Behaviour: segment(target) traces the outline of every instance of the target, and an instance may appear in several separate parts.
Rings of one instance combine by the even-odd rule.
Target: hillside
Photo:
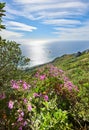
[[[54,65],[58,67],[59,68],[63,69],[68,76],[74,83],[75,84],[79,86],[82,85],[84,86],[89,85],[89,53],[87,50],[83,52],[78,56],[77,54],[79,53],[74,54],[62,55],[64,56],[55,59],[52,63]]]
[[[67,54],[55,59],[55,60],[49,63],[31,68],[29,69],[23,70],[18,73],[19,78],[10,79],[9,92],[5,89],[3,93],[0,94],[0,130],[7,130],[11,129],[16,130],[26,130],[79,130],[89,130],[89,77],[89,52],[87,49],[86,51],[73,54]]]

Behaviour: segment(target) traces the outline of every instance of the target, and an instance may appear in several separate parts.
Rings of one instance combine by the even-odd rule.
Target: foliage
[[[28,63],[29,59],[22,56],[22,53],[20,49],[19,44],[15,43],[17,42],[12,41],[8,41],[1,39],[0,40],[0,91],[1,91],[5,90],[8,86],[8,82],[9,83],[11,79],[16,79],[16,77],[20,78],[19,75],[21,75],[21,71],[18,67],[22,65],[24,65]]]
[[[26,65],[29,61],[29,59],[24,57],[23,55],[22,57],[22,53],[21,50],[19,46],[20,45],[13,41],[6,41],[4,38],[3,40],[1,36],[0,38],[0,92],[7,91],[9,91],[9,83],[11,79],[16,79],[18,76],[18,79],[21,78],[22,73],[21,66]],[[2,17],[5,16],[5,10],[3,8],[5,7],[5,3],[0,2],[0,29],[5,29],[5,26],[1,24],[2,22]],[[20,65],[20,69],[19,67]]]
[[[5,3],[1,3],[0,1],[0,30],[3,29],[5,29],[5,26],[1,24],[2,22],[2,17],[5,16],[4,12],[5,14],[5,10],[3,8],[5,7]]]
[[[12,80],[12,85],[11,90],[9,94],[7,92],[6,95],[3,92],[0,97],[1,97],[0,104],[2,104],[0,110],[1,108],[1,124],[2,128],[11,129],[15,129],[15,130],[19,129],[36,130],[65,130],[85,130],[83,129],[88,130],[89,116],[89,84],[84,82],[82,83],[84,84],[79,84],[77,81],[79,80],[80,76],[77,74],[81,74],[80,73],[85,75],[85,71],[80,68],[82,66],[79,66],[76,71],[72,68],[73,70],[73,74],[68,68],[68,70],[64,72],[64,71],[50,64],[50,65],[45,66],[35,69],[35,71],[31,71],[31,73],[25,74],[23,79],[26,81],[18,81]],[[66,72],[69,71],[69,77],[71,78],[72,76],[74,73],[79,76],[79,77],[73,80],[73,82],[76,81],[74,84],[78,83],[78,87],[71,82],[67,76],[66,78]],[[74,60],[72,59],[73,64]],[[68,65],[66,68],[69,67]],[[28,84],[26,82],[27,80]],[[71,64],[72,67],[72,63]],[[77,65],[78,66],[78,62]]]
[[[65,130],[72,130],[72,123],[70,119],[69,121],[69,115],[68,108],[73,106],[73,104],[75,104],[77,100],[77,97],[76,97],[79,92],[78,88],[70,82],[68,78],[66,77],[65,76],[64,72],[56,67],[50,65],[40,69],[33,75],[35,76],[30,77],[29,82],[30,85],[29,85],[24,81],[21,80],[19,81],[12,80],[11,83],[11,93],[6,93],[6,96],[3,92],[1,96],[0,104],[2,104],[0,110],[1,119],[1,124],[2,128],[11,129],[18,130],[16,129],[39,130]],[[71,100],[70,98],[71,96]]]
[[[81,128],[81,129],[85,129],[85,130],[89,129],[89,70],[88,72],[89,68],[89,52],[87,51],[83,51],[85,52],[82,52],[81,56],[77,57],[75,57],[75,54],[70,55],[66,55],[59,58],[54,61],[53,64],[60,68],[63,68],[61,69],[65,70],[66,75],[68,75],[68,77],[72,80],[74,84],[78,86],[79,90],[78,99],[77,103],[75,104],[73,108],[70,108],[71,113],[70,111],[72,117],[76,120],[75,123],[76,121],[78,125],[78,129]],[[84,127],[86,128],[83,128]]]

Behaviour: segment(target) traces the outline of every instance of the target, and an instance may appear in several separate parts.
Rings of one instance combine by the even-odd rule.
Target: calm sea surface
[[[31,61],[30,60],[29,67],[30,67],[46,63],[50,61],[51,61],[57,57],[59,57],[65,54],[75,53],[79,51],[83,51],[87,49],[89,49],[89,41],[74,41],[72,42],[58,42],[52,43],[40,44],[38,43],[34,45],[31,44],[21,45],[22,52],[24,56],[29,57]]]

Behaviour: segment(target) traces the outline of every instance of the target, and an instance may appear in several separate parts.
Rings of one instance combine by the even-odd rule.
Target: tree
[[[2,17],[5,16],[4,12],[5,14],[5,10],[3,8],[5,7],[5,3],[0,3],[0,30],[3,29],[5,29],[5,25],[2,25]]]
[[[7,87],[9,82],[10,82],[10,80],[18,78],[20,78],[21,74],[21,72],[22,70],[18,68],[18,66],[22,66],[27,64],[29,61],[29,59],[24,57],[23,55],[22,57],[22,53],[21,50],[19,46],[19,44],[17,44],[17,43],[13,41],[9,41],[3,40],[1,38],[0,43],[0,86],[2,91],[4,87],[5,88]],[[19,73],[20,71],[20,75]]]
[[[13,41],[8,41],[4,39],[3,40],[1,36],[0,39],[0,91],[6,90],[7,89],[10,82],[10,80],[15,79],[18,77],[21,77],[21,74],[22,70],[17,67],[20,66],[20,67],[27,64],[29,61],[29,59],[24,57],[23,55],[22,57],[22,53],[20,47],[19,47],[20,45]],[[4,11],[3,8],[5,7],[5,3],[0,3],[0,29],[5,29],[5,26],[1,24],[2,20],[2,16],[4,16],[5,9]]]

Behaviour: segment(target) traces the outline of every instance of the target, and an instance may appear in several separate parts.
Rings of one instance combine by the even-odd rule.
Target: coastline
[[[56,61],[61,59],[62,58],[67,57],[65,56],[70,56],[71,55],[75,57],[78,57],[85,53],[89,53],[89,49],[87,49],[81,52],[79,50],[78,52],[70,54],[65,54],[61,56],[54,58],[52,61],[38,65],[30,67],[25,68],[25,71],[32,71],[40,67],[44,66],[48,64],[52,64]]]

